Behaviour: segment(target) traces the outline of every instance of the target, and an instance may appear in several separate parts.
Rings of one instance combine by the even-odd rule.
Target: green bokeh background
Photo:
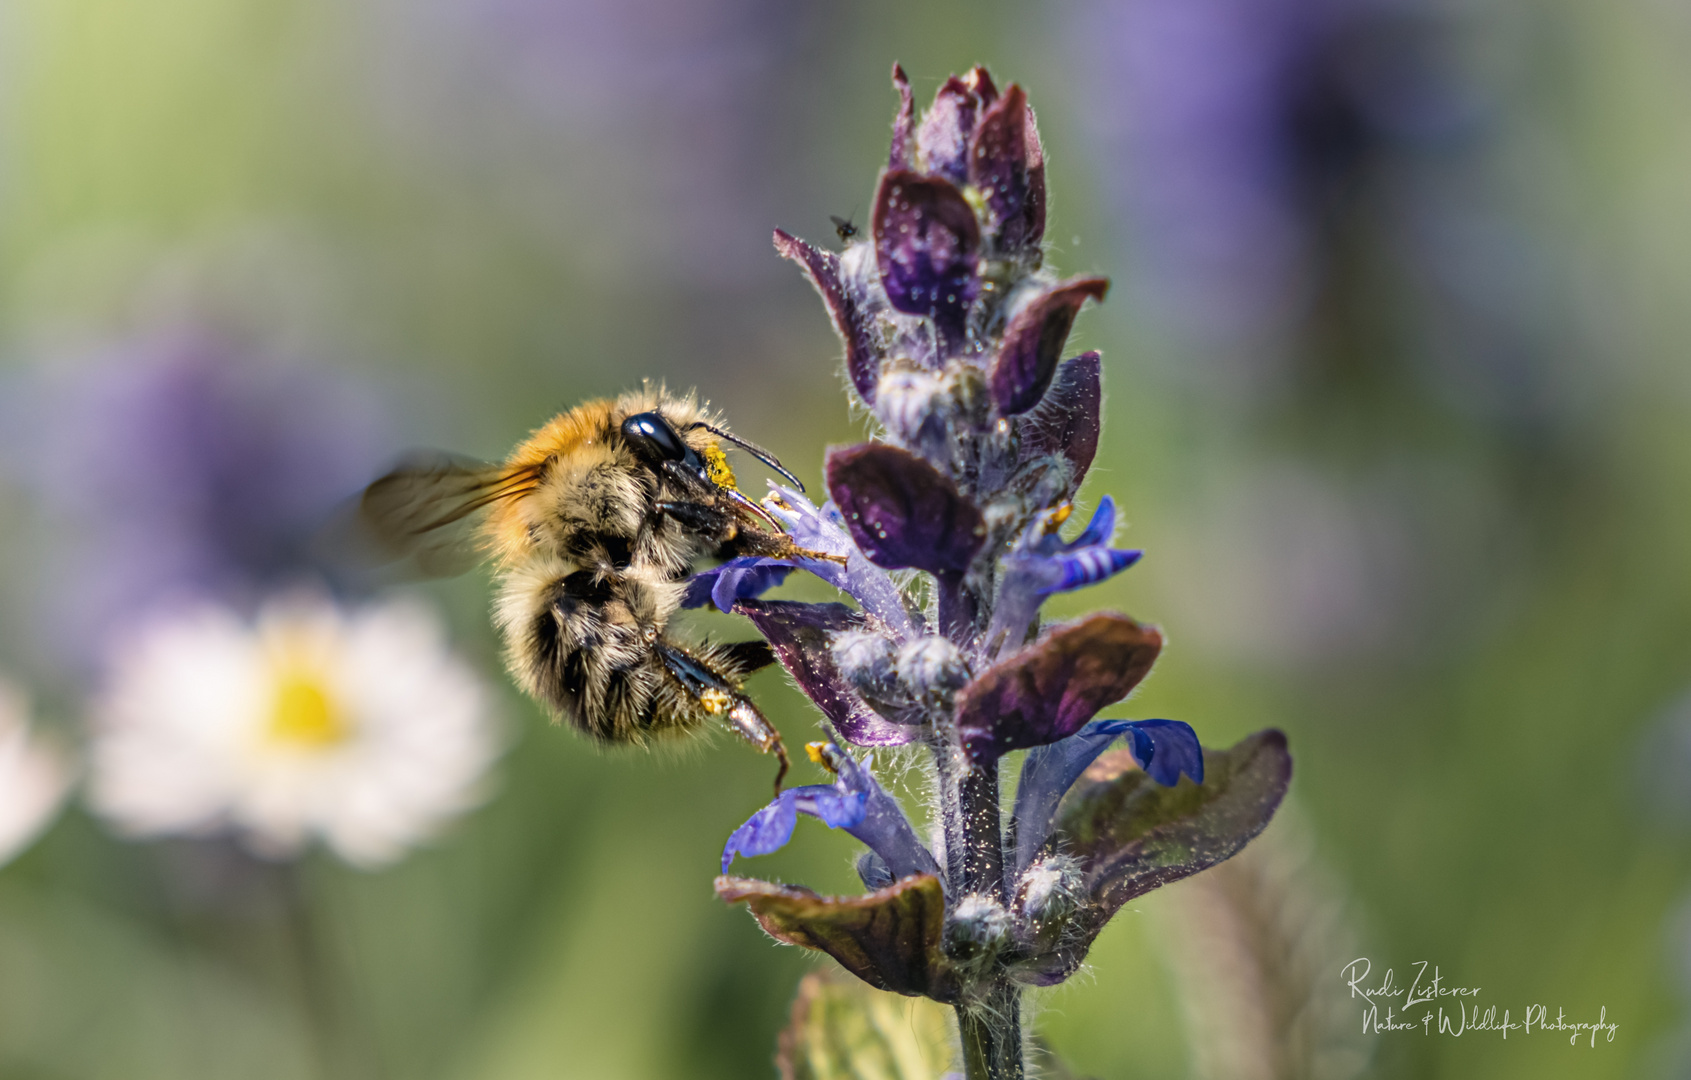
[[[1470,72],[1503,106],[1491,174],[1566,284],[1554,360],[1576,374],[1580,407],[1541,441],[1523,440],[1409,395],[1344,389],[1258,410],[1179,378],[1173,348],[1117,301],[1084,315],[1075,342],[1105,352],[1108,422],[1087,498],[1113,493],[1145,562],[1060,610],[1112,605],[1164,626],[1172,642],[1132,712],[1185,719],[1217,746],[1270,724],[1287,730],[1297,762],[1294,795],[1377,966],[1428,960],[1505,1007],[1541,1002],[1620,1023],[1614,1042],[1572,1049],[1562,1039],[1385,1038],[1369,1075],[1493,1080],[1670,1076],[1687,1011],[1670,920],[1691,886],[1686,839],[1644,784],[1651,726],[1691,678],[1691,17],[1668,4],[1492,1],[1465,13]],[[925,98],[945,74],[979,61],[1031,88],[1052,166],[1054,263],[1063,271],[1125,275],[1130,261],[1104,211],[1113,178],[1087,152],[1078,56],[1061,7],[923,2],[845,5],[803,14],[798,44],[756,59],[768,82],[744,178],[755,228],[687,206],[687,185],[619,176],[662,120],[662,97],[627,95],[628,127],[612,112],[559,132],[487,104],[457,112],[408,101],[401,5],[268,0],[12,0],[0,12],[0,364],[49,364],[59,341],[130,333],[179,308],[438,404],[411,417],[410,439],[492,456],[557,409],[648,375],[699,388],[808,480],[827,445],[859,436],[832,366],[837,346],[807,286],[766,247],[768,226],[825,237],[828,215],[866,206],[894,102],[885,72],[899,58]],[[485,1080],[762,1077],[806,956],[774,945],[709,891],[722,838],[765,796],[768,765],[725,741],[649,759],[595,751],[509,691],[503,702],[514,736],[499,795],[431,849],[382,874],[353,872],[324,856],[264,871],[233,899],[199,902],[173,882],[235,856],[204,844],[122,844],[74,806],[24,857],[0,871],[0,1076],[44,1080],[318,1076]],[[1242,510],[1280,468],[1417,521],[1435,569],[1368,648],[1292,654],[1272,646],[1281,618],[1228,583],[1276,579],[1293,556]],[[1189,1063],[1156,935],[1177,889],[1133,905],[1103,934],[1086,975],[1038,997],[1041,1031],[1079,1072],[1104,1077],[1184,1077]],[[756,872],[837,892],[855,889],[849,840],[804,826],[798,842]],[[424,587],[451,610],[462,649],[497,670],[480,578]],[[811,730],[807,704],[776,675],[752,684],[793,745]],[[0,666],[28,677],[34,652],[26,619],[5,615]],[[75,692],[47,689],[52,719],[75,725]],[[690,256],[665,257],[681,221]]]

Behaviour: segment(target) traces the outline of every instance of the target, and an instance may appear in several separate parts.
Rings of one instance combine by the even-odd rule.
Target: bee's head
[[[678,468],[719,490],[738,495],[736,480],[720,445],[712,440],[699,451],[689,445],[664,416],[655,411],[631,415],[621,423],[621,433],[628,446],[641,461],[657,472],[673,471]],[[802,492],[805,485],[765,450],[705,421],[696,421],[685,428],[688,432],[702,430],[747,452],[769,467]]]
[[[626,443],[637,458],[656,471],[663,471],[667,462],[674,462],[705,481],[709,479],[705,463],[698,454],[660,413],[654,411],[630,415],[621,423],[621,433]]]

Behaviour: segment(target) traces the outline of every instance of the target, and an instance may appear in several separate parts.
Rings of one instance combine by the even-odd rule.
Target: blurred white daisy
[[[21,690],[0,678],[0,866],[25,849],[52,819],[69,787],[72,773],[62,752],[31,731],[27,701]]]
[[[151,621],[117,650],[112,679],[95,712],[88,799],[120,831],[134,837],[233,831],[253,850],[267,856],[291,856],[316,837],[351,864],[369,867],[393,861],[485,797],[488,767],[500,750],[485,684],[448,646],[442,624],[430,610],[413,602],[391,601],[347,610],[319,596],[296,596],[270,602],[252,622],[223,607],[203,606]]]

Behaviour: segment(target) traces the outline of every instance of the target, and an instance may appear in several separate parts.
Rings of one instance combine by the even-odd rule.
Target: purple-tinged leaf
[[[1021,419],[1021,455],[1024,460],[1059,454],[1070,462],[1071,473],[1067,495],[1071,497],[1078,489],[1096,454],[1101,426],[1101,358],[1098,352],[1089,352],[1060,363],[1050,388],[1038,405]]]
[[[1058,950],[1017,963],[1016,976],[1026,982],[1049,986],[1063,981],[1081,965],[1092,940],[1121,906],[1139,895],[1215,865],[1237,853],[1266,826],[1282,800],[1291,777],[1292,762],[1283,733],[1270,729],[1251,736],[1228,750],[1205,750],[1206,777],[1202,784],[1184,781],[1172,787],[1159,786],[1124,749],[1103,755],[1089,766],[1058,806],[1054,831],[1044,850],[1060,850],[1079,860],[1084,870],[1089,902],[1076,914],[1073,933]]]
[[[816,247],[777,228],[774,233],[774,245],[781,256],[799,264],[824,302],[831,321],[844,346],[846,370],[853,386],[866,404],[873,404],[879,373],[879,357],[875,348],[870,319],[842,283],[838,255]]]
[[[1023,90],[1014,83],[976,121],[968,161],[968,183],[982,194],[995,226],[991,229],[998,250],[1012,255],[1037,248],[1043,235],[1045,210],[1044,159],[1036,124]]]
[[[788,575],[798,568],[798,563],[762,556],[747,556],[732,559],[719,566],[696,574],[688,580],[681,605],[684,609],[699,608],[710,602],[724,613],[730,612],[737,600],[755,598],[782,583]]]
[[[1079,310],[1087,299],[1102,300],[1108,291],[1109,279],[1085,276],[1060,283],[1023,304],[1011,318],[1005,330],[1000,351],[989,376],[991,392],[1000,414],[1008,416],[1024,413],[1038,405],[1052,383],[1058,361]]]
[[[998,232],[1000,250],[1020,250],[1025,254],[1038,255],[1046,224],[1047,189],[1046,184],[1046,163],[1033,109],[1028,107],[1024,135],[1027,151],[1027,169],[1026,194],[1020,215],[1001,222]]]
[[[958,1000],[959,981],[940,948],[944,923],[944,892],[937,877],[916,874],[875,892],[855,897],[826,897],[804,888],[723,876],[715,881],[716,894],[726,902],[746,902],[765,932],[778,941],[829,953],[850,973],[879,989],[946,1002]]]
[[[989,108],[999,97],[998,91],[986,67],[977,65],[964,77],[964,81],[974,93],[982,109]]]
[[[917,160],[922,172],[943,177],[959,186],[967,181],[970,138],[974,128],[979,101],[972,89],[963,79],[953,75],[940,88],[931,107],[926,112],[916,133]]]
[[[965,749],[977,763],[993,760],[1014,749],[1046,745],[1076,733],[1100,708],[1125,698],[1149,671],[1162,646],[1161,632],[1120,615],[1100,614],[1052,631],[1032,645],[987,669],[958,694],[956,716]]]
[[[915,145],[913,134],[914,122],[914,101],[909,81],[900,64],[894,63],[891,78],[900,97],[900,106],[895,118],[889,156],[889,169],[908,169],[913,165],[912,156]]]
[[[1192,728],[1181,722],[1165,720],[1134,721],[1105,720],[1088,723],[1077,733],[1052,744],[1032,749],[1024,760],[1017,788],[1014,813],[1018,871],[1027,867],[1049,837],[1053,816],[1060,800],[1076,780],[1117,737],[1126,734],[1133,758],[1157,783],[1174,787],[1182,772],[1201,784],[1205,778],[1203,754]]]
[[[863,616],[842,604],[810,604],[787,601],[741,601],[734,610],[750,619],[768,642],[782,665],[846,740],[860,746],[889,746],[910,743],[919,733],[918,728],[891,723],[863,702],[840,672],[831,652],[832,635],[865,626]]]
[[[942,338],[953,345],[963,340],[967,313],[980,285],[976,274],[981,236],[974,212],[957,187],[947,180],[904,170],[890,170],[882,175],[876,195],[871,224],[877,264],[889,302],[897,311],[931,317]]]
[[[869,560],[886,569],[916,568],[937,574],[955,574],[966,570],[985,541],[985,526],[980,510],[960,494],[954,484],[930,464],[908,451],[885,444],[863,444],[829,451],[824,469],[827,486],[858,548]]]

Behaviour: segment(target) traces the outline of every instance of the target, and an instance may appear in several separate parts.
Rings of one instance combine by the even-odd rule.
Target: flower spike
[[[777,232],[777,250],[806,270],[844,346],[846,376],[878,428],[864,444],[829,450],[824,469],[828,499],[819,506],[777,484],[761,505],[815,561],[732,559],[689,583],[688,603],[714,602],[752,620],[795,681],[827,718],[830,742],[812,745],[834,781],[781,793],[731,834],[721,861],[775,851],[790,841],[801,813],[850,832],[867,846],[855,864],[868,895],[833,898],[795,887],[720,876],[718,895],[747,906],[776,940],[827,952],[871,986],[956,1004],[964,1067],[971,1078],[1025,1076],[1019,987],[1060,983],[1078,968],[1096,934],[1126,899],[1229,858],[1267,823],[1289,782],[1290,760],[1279,732],[1262,732],[1229,750],[1203,750],[1191,726],[1172,720],[1094,719],[1101,709],[1128,696],[1149,672],[1164,642],[1158,629],[1117,614],[1094,614],[1067,625],[1040,626],[1045,598],[1103,582],[1137,563],[1140,551],[1114,547],[1116,504],[1106,495],[1071,540],[1060,534],[1100,446],[1103,365],[1097,351],[1062,359],[1077,316],[1109,290],[1105,277],[1062,278],[1043,268],[1047,166],[1033,111],[1020,85],[998,86],[983,67],[946,79],[920,114],[903,68],[892,69],[899,104],[866,238],[835,254]],[[912,746],[926,750],[941,866],[895,800],[843,746]],[[760,595],[798,566],[846,592],[858,606],[763,600]],[[1012,750],[1029,749],[1008,819],[1000,795],[1000,759]]]

